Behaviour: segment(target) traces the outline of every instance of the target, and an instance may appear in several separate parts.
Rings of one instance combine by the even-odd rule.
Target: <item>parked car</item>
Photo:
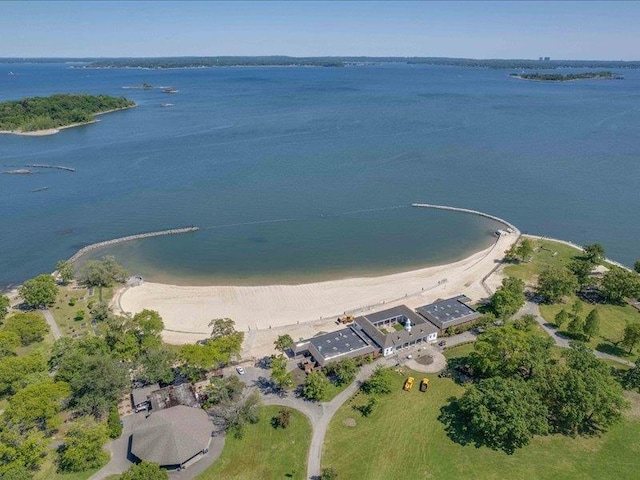
[[[239,375],[244,375],[245,373],[245,371],[243,367],[239,366],[238,367],[237,365],[236,370]]]

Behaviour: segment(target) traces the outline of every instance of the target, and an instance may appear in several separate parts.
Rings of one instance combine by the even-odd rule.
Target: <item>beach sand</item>
[[[159,311],[166,325],[162,336],[166,342],[176,344],[190,343],[209,336],[209,321],[215,318],[228,317],[235,321],[237,329],[246,332],[244,350],[254,355],[262,352],[267,353],[273,350],[272,343],[278,334],[288,333],[296,340],[324,331],[331,331],[339,327],[334,320],[345,313],[357,315],[369,311],[376,311],[400,304],[416,307],[443,297],[453,296],[464,293],[475,301],[489,296],[486,285],[493,291],[500,283],[500,275],[492,275],[483,286],[482,280],[499,266],[506,250],[517,240],[519,232],[500,236],[492,246],[458,262],[406,272],[370,278],[353,278],[297,285],[241,286],[215,286],[195,287],[148,283],[126,289],[116,294],[113,305],[125,312],[136,313],[145,308]]]

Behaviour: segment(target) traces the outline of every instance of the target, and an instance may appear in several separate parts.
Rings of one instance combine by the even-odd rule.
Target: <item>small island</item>
[[[19,100],[0,102],[0,133],[27,135],[47,135],[57,133],[62,129],[88,124],[97,121],[94,116],[120,110],[135,107],[135,103],[127,98],[104,95],[72,94],[57,94],[47,97],[30,97]]]
[[[519,74],[513,73],[509,76],[519,79],[537,81],[560,82],[591,79],[614,79],[618,80],[624,78],[621,76],[608,71],[603,71],[601,72],[588,72],[567,74],[553,73],[521,73]]]

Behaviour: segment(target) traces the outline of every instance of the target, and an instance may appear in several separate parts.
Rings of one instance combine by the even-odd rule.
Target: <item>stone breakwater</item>
[[[411,207],[425,208],[429,208],[443,210],[453,211],[471,214],[476,215],[490,219],[501,223],[507,227],[513,231],[511,233],[519,234],[520,233],[519,229],[509,222],[501,218],[480,211],[469,209],[464,208],[454,207],[443,205],[426,204],[418,203],[413,203]]]
[[[201,228],[194,226],[182,228],[170,229],[161,231],[142,233],[118,238],[92,244],[84,247],[74,254],[68,261],[74,262],[87,253],[102,247],[126,242],[134,240],[142,239],[160,236],[173,235],[188,233],[197,231]]]

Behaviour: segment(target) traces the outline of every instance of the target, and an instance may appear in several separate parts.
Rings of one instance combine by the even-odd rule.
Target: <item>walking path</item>
[[[55,340],[59,339],[62,335],[60,330],[51,312],[47,309],[42,311],[42,312],[50,328],[52,334]]]

